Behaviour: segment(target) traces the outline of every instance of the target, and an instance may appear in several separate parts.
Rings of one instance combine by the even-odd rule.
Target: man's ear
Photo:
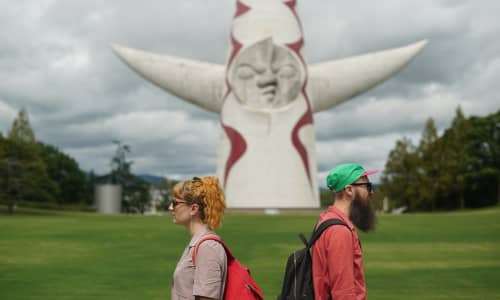
[[[347,185],[344,190],[344,192],[348,198],[352,199],[354,194],[354,191],[353,186],[349,185]]]

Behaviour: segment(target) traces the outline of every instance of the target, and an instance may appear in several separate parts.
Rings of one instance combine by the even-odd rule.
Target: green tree
[[[402,140],[398,140],[394,149],[389,154],[381,180],[383,187],[381,191],[388,196],[393,206],[405,206],[410,210],[415,210],[417,206],[415,202],[416,196],[415,188],[417,181],[416,165],[417,161],[416,159],[415,148],[410,140],[404,137]]]
[[[3,136],[2,132],[0,132],[0,203],[6,203],[6,201],[4,198],[5,196],[6,186],[4,183],[4,176],[3,174],[5,169],[6,159],[5,153],[6,141],[4,137]]]
[[[332,191],[328,190],[330,189],[325,189],[321,188],[319,190],[320,203],[321,207],[327,207],[331,205],[332,205],[334,199],[333,198]]]
[[[472,117],[469,119],[472,129],[469,138],[471,145],[471,162],[469,172],[470,183],[472,195],[470,202],[473,207],[495,204],[500,204],[500,111],[485,117]],[[481,196],[477,197],[478,193]]]
[[[445,158],[442,165],[441,180],[445,194],[448,198],[452,200],[451,204],[453,208],[465,209],[465,195],[467,187],[467,179],[472,161],[471,155],[472,147],[470,136],[472,130],[470,122],[466,119],[460,107],[456,108],[456,114],[452,122],[452,126],[444,132],[442,141]]]
[[[126,186],[128,182],[132,177],[131,170],[131,166],[133,163],[133,161],[128,161],[126,156],[130,153],[130,146],[122,143],[121,141],[116,141],[112,141],[117,147],[114,155],[111,160],[110,164],[111,168],[111,182],[115,184],[120,184]]]
[[[132,161],[127,160],[127,156],[130,152],[130,146],[121,143],[121,141],[112,141],[117,147],[114,155],[111,160],[111,168],[110,179],[112,183],[121,185],[123,190],[123,206],[126,212],[139,212],[143,213],[149,200],[149,185],[143,180],[135,176],[131,172]]]
[[[436,199],[440,185],[439,179],[440,175],[442,156],[442,151],[440,146],[438,133],[433,119],[429,118],[426,123],[420,142],[416,150],[416,169],[417,183],[414,187],[416,191],[418,199],[416,199],[418,209],[431,210],[435,210],[436,206]]]
[[[474,117],[466,118],[459,106],[450,127],[439,137],[432,118],[427,121],[418,147],[414,150],[409,140],[398,141],[394,150],[390,153],[383,176],[381,189],[383,196],[387,195],[398,205],[406,205],[412,210],[457,209],[480,207],[500,203],[500,112],[483,117]]]
[[[0,164],[1,164],[4,158],[5,152],[5,148],[6,142],[4,137],[1,131],[0,133]]]
[[[87,175],[86,177],[85,200],[87,204],[93,204],[94,200],[94,190],[95,186],[98,182],[98,179],[94,172],[94,170],[91,170]]]
[[[26,110],[22,109],[14,121],[4,146],[4,160],[2,164],[1,176],[3,197],[6,201],[9,213],[13,213],[13,208],[18,201],[43,202],[54,202],[53,194],[57,194],[57,187],[52,180],[48,177],[46,167],[39,154],[34,133],[30,125],[28,115]]]
[[[13,124],[10,131],[8,136],[12,141],[20,143],[25,143],[31,146],[36,142],[35,136],[33,131],[29,122],[29,118],[26,109],[21,109],[18,113],[17,119],[14,119]]]
[[[41,156],[47,167],[47,171],[50,179],[56,183],[59,194],[53,195],[59,203],[83,203],[88,196],[86,190],[86,180],[85,175],[75,160],[66,154],[61,152],[55,147],[38,142],[38,146]]]
[[[163,196],[162,205],[162,209],[167,210],[171,199],[171,191],[175,184],[176,184],[180,181],[172,179],[169,179],[165,177],[161,180],[157,186],[157,188],[165,192],[162,193]]]

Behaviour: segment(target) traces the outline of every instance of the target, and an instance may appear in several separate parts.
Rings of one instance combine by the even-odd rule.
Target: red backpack
[[[219,237],[215,235],[207,235],[200,239],[195,246],[192,257],[193,265],[195,265],[195,258],[201,243],[207,240],[213,240],[219,242],[224,247],[227,257],[227,275],[223,300],[263,300],[263,293],[251,276],[249,269],[244,266],[234,257],[229,249]]]

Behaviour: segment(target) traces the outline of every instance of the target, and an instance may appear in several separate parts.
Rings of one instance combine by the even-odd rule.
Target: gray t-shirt
[[[224,291],[227,272],[227,259],[225,251],[222,245],[215,241],[209,240],[200,244],[196,258],[196,266],[193,265],[192,259],[192,255],[197,242],[204,236],[209,234],[213,235],[216,234],[207,227],[195,234],[184,251],[174,271],[171,295],[171,300],[186,299],[194,300],[196,296],[200,296],[222,300],[224,295]]]

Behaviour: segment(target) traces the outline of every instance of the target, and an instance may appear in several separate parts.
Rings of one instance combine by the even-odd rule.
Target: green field
[[[170,299],[171,276],[177,261],[189,237],[183,228],[172,224],[169,216],[103,216],[94,214],[27,211],[13,216],[0,215],[0,300],[59,299]],[[360,234],[363,244],[369,299],[500,299],[500,208],[467,212],[380,216],[376,233]],[[297,232],[310,232],[316,219],[314,214],[268,216],[268,215],[228,213],[219,232],[242,263],[248,266],[265,293],[266,299],[275,299],[280,290],[285,262],[289,253],[300,246]]]

